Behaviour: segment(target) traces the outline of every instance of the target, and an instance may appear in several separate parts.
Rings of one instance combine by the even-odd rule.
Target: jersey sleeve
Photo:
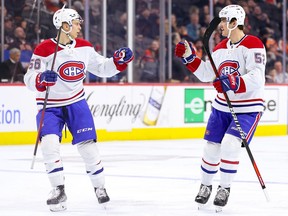
[[[87,69],[89,72],[99,77],[111,77],[119,73],[121,71],[118,71],[115,65],[112,56],[111,58],[107,58],[101,55],[94,50],[94,48],[91,48],[90,52],[90,56]]]
[[[205,82],[210,82],[214,80],[216,78],[215,73],[212,66],[210,61],[208,60],[204,61],[198,58],[195,59],[195,60],[187,65],[187,67],[200,81]],[[225,39],[219,43],[214,49],[211,55],[214,60],[214,61],[216,68],[218,68],[217,63],[219,58],[218,57],[219,53],[218,50],[225,48],[226,48],[227,39]]]
[[[41,72],[48,70],[48,66],[47,68],[48,63],[53,57],[55,50],[55,44],[50,40],[45,40],[36,47],[32,56],[28,67],[27,72],[24,76],[24,82],[28,89],[33,90],[31,91],[36,91],[36,76]]]
[[[187,68],[202,82],[210,82],[215,79],[215,74],[214,74],[212,66],[209,60],[205,61],[202,60],[197,57],[192,63],[187,64]]]
[[[265,48],[263,44],[259,39],[255,37],[252,37],[244,43],[243,46],[245,46],[243,50],[244,50],[244,56],[246,64],[246,69],[247,73],[243,75],[242,76],[243,79],[245,83],[246,89],[247,92],[252,91],[256,89],[263,88],[263,87],[265,83],[265,74],[266,56],[266,52]]]
[[[24,76],[24,81],[25,85],[31,90],[34,91],[38,90],[36,88],[36,77],[38,74],[39,73],[44,71],[47,70],[45,58],[34,53],[31,58],[29,66],[27,70],[27,72]]]

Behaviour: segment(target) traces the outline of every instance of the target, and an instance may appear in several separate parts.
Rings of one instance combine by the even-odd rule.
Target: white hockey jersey
[[[266,53],[265,48],[261,40],[254,36],[246,35],[236,44],[232,44],[230,40],[226,38],[217,45],[214,49],[212,55],[215,65],[218,70],[219,75],[236,73],[243,78],[244,83],[240,84],[240,88],[246,89],[246,91],[241,93],[235,93],[232,91],[228,91],[227,94],[236,113],[257,112],[262,112],[264,109],[264,102],[263,95],[264,97],[265,75]],[[187,65],[187,68],[193,72],[202,82],[211,82],[216,78],[209,60],[203,61],[198,58],[196,58],[193,62]],[[222,93],[218,93],[212,104],[212,106],[218,110],[226,112],[230,112],[224,96]]]
[[[49,95],[46,107],[57,107],[67,105],[82,100],[84,96],[83,80],[84,80],[88,71],[91,73],[100,77],[110,77],[120,72],[116,68],[112,58],[106,58],[98,54],[93,47],[88,41],[81,39],[74,39],[70,45],[63,45],[59,44],[58,50],[53,69],[58,75],[58,78],[55,85],[50,87]],[[35,49],[30,62],[28,70],[24,77],[24,81],[26,85],[30,90],[37,91],[36,99],[38,108],[42,110],[46,91],[42,92],[38,92],[36,88],[36,82],[35,80],[38,73],[43,72],[47,70],[51,70],[54,54],[57,42],[53,39],[48,39],[39,44]]]

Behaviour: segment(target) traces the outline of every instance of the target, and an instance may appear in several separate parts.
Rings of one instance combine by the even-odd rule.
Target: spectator
[[[36,45],[35,46],[33,45],[37,43],[37,36],[41,33],[38,30],[37,25],[33,25],[30,23],[28,23],[26,19],[22,19],[19,26],[22,27],[26,35],[26,39],[32,47],[32,50]]]
[[[14,42],[14,22],[12,17],[10,16],[8,16],[4,18],[4,39],[5,49],[7,49],[9,43],[10,44]]]
[[[171,28],[172,30],[170,31],[174,32],[178,32],[178,25],[177,18],[175,14],[171,14]]]
[[[118,11],[114,17],[116,17],[117,18],[113,20],[113,26],[111,26],[111,36],[116,37],[115,39],[117,40],[126,41],[127,37],[127,14],[126,12],[122,12]]]
[[[149,19],[152,24],[151,29],[151,37],[152,39],[156,39],[159,38],[160,32],[159,30],[160,26],[160,19],[159,15],[160,15],[159,5],[155,4],[152,4],[150,11],[150,14]]]
[[[274,39],[270,38],[265,42],[268,42],[266,46],[267,46],[267,68],[270,69],[274,68],[275,67],[274,65],[276,61],[280,61],[281,62],[283,58],[282,59],[282,54],[279,50],[277,43]]]
[[[145,43],[143,35],[139,34],[140,35],[136,35],[135,38],[135,48],[134,52],[135,58],[137,61],[141,59],[145,49],[145,47],[148,47],[144,45],[146,44]]]
[[[60,4],[59,0],[44,0],[44,4],[48,12],[53,14],[55,12],[59,9],[60,9]]]
[[[26,34],[23,28],[19,26],[15,28],[14,33],[15,38],[13,42],[8,45],[8,50],[9,50],[14,47],[19,49],[21,52],[21,62],[25,68],[26,67],[29,65],[29,64],[33,51],[31,43],[26,40]]]
[[[275,79],[275,83],[288,83],[288,73],[283,70],[283,66],[281,61],[276,61],[274,64],[274,70],[275,68],[277,75],[276,73]]]
[[[192,40],[193,43],[200,38],[200,32],[201,26],[199,22],[199,11],[194,10],[196,11],[191,11],[190,14],[190,23],[185,27],[187,27],[188,35]]]
[[[254,7],[252,19],[254,20],[254,23],[258,26],[255,26],[258,32],[259,33],[261,29],[262,29],[269,25],[270,23],[270,22],[269,18],[267,14],[262,12],[262,9],[258,5]]]
[[[144,55],[140,61],[141,73],[140,81],[145,82],[159,82],[159,41],[157,40],[153,40],[149,48],[145,50],[145,51]]]
[[[137,34],[140,34],[144,36],[145,37],[151,37],[151,30],[152,22],[151,24],[149,18],[150,14],[150,10],[148,8],[144,8],[141,12],[139,17],[136,20],[136,28]]]
[[[85,16],[84,10],[85,10],[83,3],[83,1],[80,1],[78,0],[73,2],[73,6],[72,8],[76,10],[82,18]],[[95,26],[96,25],[96,21],[92,13],[92,9],[93,8],[89,7],[89,27]],[[86,23],[84,22],[82,25],[83,25]],[[84,31],[85,33],[85,30]]]
[[[215,4],[214,5],[214,14],[219,14],[220,10],[226,6],[227,5],[225,1],[226,0],[217,0]]]
[[[209,5],[207,5],[203,6],[201,9],[200,7],[199,16],[201,26],[207,26],[206,23],[205,19],[207,19],[206,16],[207,15],[209,15],[210,17]]]
[[[84,6],[82,2],[77,0],[78,1],[74,1],[73,3],[73,7],[72,8],[76,10],[83,19],[84,15]]]
[[[154,13],[153,16],[150,16],[151,14],[150,10],[148,8],[144,8],[137,20],[136,21],[136,33],[139,34],[144,35],[142,36],[152,39],[158,38],[156,37],[159,36],[159,33],[155,30],[159,29],[158,26],[159,24],[157,19]]]
[[[245,0],[236,1],[234,0],[216,0],[214,3],[214,12],[219,10],[228,4],[238,2],[244,9],[246,13],[244,33],[258,35],[266,46],[266,49],[268,53],[266,75],[273,67],[276,60],[282,60],[282,8],[283,10],[282,0]],[[22,27],[26,35],[26,43],[30,45],[34,50],[35,44],[44,39],[56,37],[57,33],[51,21],[54,12],[62,7],[64,3],[68,4],[68,0],[42,0],[40,22],[37,26],[37,3],[35,10],[32,7],[34,0],[5,0],[4,15],[5,19],[4,24],[5,37],[4,47],[6,50],[15,47],[14,39],[15,41],[14,30],[16,25]],[[136,10],[135,53],[136,59],[140,60],[143,54],[144,50],[148,47],[152,40],[159,38],[159,1],[153,0],[136,0],[135,9]],[[211,19],[210,14],[209,0],[193,0],[193,6],[186,0],[178,0],[172,3],[172,16],[171,20],[172,24],[172,32],[179,32],[182,39],[189,41],[193,41],[196,46],[195,40],[188,35],[188,31],[186,25],[190,22],[191,18],[190,14],[198,14],[200,27],[197,34],[198,40],[202,40],[203,33]],[[125,12],[127,8],[127,3],[120,4],[116,1],[108,0],[108,15],[107,53],[110,54],[119,46],[126,46],[126,27],[127,21],[124,25],[115,25],[115,20],[121,20],[120,23],[127,18]],[[94,44],[101,42],[101,36],[95,32],[101,32],[102,23],[101,12],[102,1],[97,0],[89,2],[89,29],[90,41]],[[81,16],[84,17],[84,0],[71,0],[72,7],[76,9]],[[218,43],[222,38],[218,35],[214,35],[214,43]],[[267,47],[273,41],[278,42],[278,46],[274,45]],[[25,54],[21,53],[21,59],[22,65]],[[120,37],[114,38],[119,33]],[[9,53],[5,53],[6,59]],[[22,19],[18,18],[21,13]],[[86,28],[83,24],[82,30]],[[167,31],[169,26],[165,26]],[[22,11],[18,10],[22,7]],[[142,39],[137,41],[140,37]]]
[[[144,10],[149,7],[148,6],[148,5],[146,1],[142,0],[141,0],[137,2],[136,5],[136,15],[139,16],[142,12]],[[118,6],[118,3],[117,4]]]
[[[46,39],[54,37],[56,37],[57,33],[57,32],[54,27],[52,22],[51,22],[53,14],[49,13],[43,13],[42,15],[41,13],[40,25],[39,27],[35,26],[39,30],[40,30],[41,39]]]
[[[37,30],[41,33],[40,34],[41,39],[46,39],[50,38],[55,37],[57,36],[57,32],[51,21],[54,13],[55,12],[59,9],[63,7],[64,1],[65,0],[44,0],[43,3],[45,7],[46,11],[45,9],[44,13],[41,13],[40,20],[40,26],[35,26],[36,30]],[[66,4],[67,6],[67,2],[66,0]]]
[[[194,46],[195,46],[195,50],[196,54],[200,59],[205,60],[204,57],[203,43],[201,39],[197,39],[199,40],[195,41]]]
[[[4,7],[4,17],[8,16],[7,15],[7,10],[5,6]],[[0,4],[0,10],[2,13],[2,6]],[[0,24],[1,26],[1,21]]]
[[[188,41],[192,41],[192,37],[191,39],[190,36],[189,37],[187,27],[182,25],[182,26],[179,27],[179,32],[182,40],[183,39]]]
[[[12,48],[9,53],[9,59],[0,63],[0,82],[11,82],[9,83],[18,82],[22,82],[23,84],[23,78],[26,71],[23,67],[20,61],[20,59],[21,51],[17,48]]]
[[[276,69],[273,69],[269,71],[267,75],[265,75],[266,82],[269,83],[275,83],[276,80],[275,79],[277,75],[277,73]]]
[[[259,33],[259,37],[263,43],[266,49],[270,48],[269,47],[267,42],[269,39],[272,39],[272,35],[270,30],[267,26],[266,28],[262,28]],[[271,43],[271,40],[270,41]]]
[[[22,15],[22,11],[25,6],[25,1],[27,0],[5,0],[5,6],[7,10],[8,14],[12,15],[14,17],[21,17]]]
[[[13,48],[11,47],[16,47],[22,51],[25,50],[31,51],[32,53],[32,47],[26,40],[26,34],[23,28],[21,27],[16,27],[14,31],[15,40],[11,43],[9,45],[8,49]]]

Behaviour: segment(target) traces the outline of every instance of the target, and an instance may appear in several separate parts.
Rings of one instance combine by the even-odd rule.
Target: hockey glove
[[[193,48],[191,43],[189,43],[185,40],[184,42],[179,42],[176,46],[175,50],[175,54],[176,56],[181,58],[183,63],[185,64],[193,62],[196,57],[195,49]]]
[[[115,51],[113,56],[113,60],[116,67],[118,71],[123,71],[127,68],[127,64],[133,60],[134,59],[134,55],[132,50],[130,48],[124,47]]]
[[[46,72],[39,73],[36,77],[36,87],[38,91],[45,91],[47,86],[51,86],[55,85],[55,84],[57,80],[57,73],[53,71],[49,70],[44,71]]]
[[[235,92],[235,93],[239,90],[240,84],[240,82],[242,78],[238,76],[234,76],[230,74],[228,75],[223,75],[218,78],[217,78],[213,81],[213,85],[219,94],[220,93],[226,92],[230,90],[231,90]]]

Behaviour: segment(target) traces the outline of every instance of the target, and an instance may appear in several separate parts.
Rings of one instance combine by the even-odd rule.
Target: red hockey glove
[[[195,49],[193,48],[191,43],[189,43],[185,40],[184,42],[180,42],[176,45],[175,50],[175,55],[180,58],[181,58],[183,63],[185,64],[193,62],[196,57]]]
[[[117,50],[115,51],[113,56],[113,60],[116,67],[118,71],[123,71],[127,68],[127,64],[133,60],[134,59],[134,55],[132,50],[130,48],[124,47]]]
[[[240,82],[242,78],[239,76],[234,76],[230,74],[228,75],[222,75],[218,78],[217,78],[213,81],[213,85],[219,94],[220,93],[226,92],[230,90],[231,90],[235,92],[235,93],[239,90],[240,86]]]
[[[44,71],[46,72],[39,73],[36,77],[36,87],[38,91],[45,91],[47,86],[51,86],[55,85],[55,84],[57,80],[57,76],[58,76],[56,72],[49,70]]]

